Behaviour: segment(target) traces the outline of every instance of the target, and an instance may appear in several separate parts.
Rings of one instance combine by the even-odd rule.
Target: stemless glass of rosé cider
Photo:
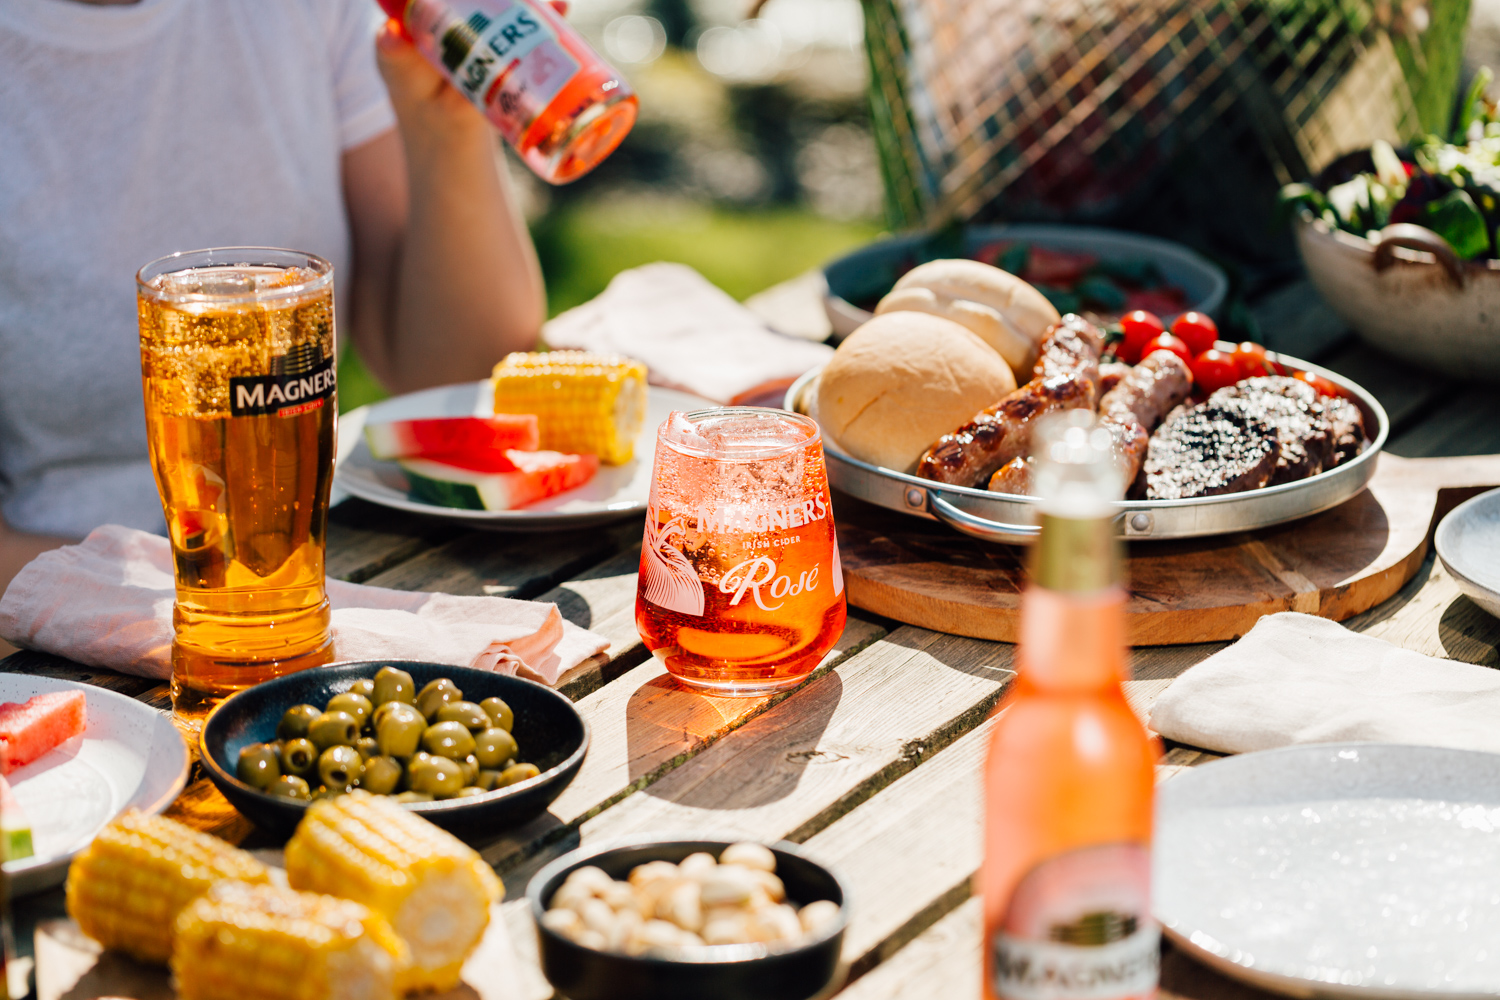
[[[646,646],[681,682],[712,695],[753,697],[800,683],[837,641],[845,625],[846,603],[821,439],[817,425],[805,416],[773,409],[731,407],[672,414],[659,429],[639,575],[635,622]]]

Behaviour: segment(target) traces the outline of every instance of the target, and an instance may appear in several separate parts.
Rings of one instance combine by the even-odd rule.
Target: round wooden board
[[[1295,610],[1341,621],[1370,608],[1396,593],[1422,565],[1432,529],[1443,512],[1480,490],[1500,485],[1500,456],[1410,459],[1384,454],[1368,489],[1335,509],[1280,527],[1197,540],[1132,543],[1128,555],[1128,638],[1134,646],[1235,640],[1265,614]],[[947,633],[1014,643],[1018,633],[1020,593],[1025,585],[1025,548],[984,543],[959,534],[934,521],[893,512],[835,492],[834,507],[849,603],[902,622]]]

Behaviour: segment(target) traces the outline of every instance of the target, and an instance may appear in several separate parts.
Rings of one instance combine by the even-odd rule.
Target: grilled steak
[[[1331,465],[1334,451],[1333,426],[1327,415],[1324,399],[1307,382],[1287,377],[1273,376],[1251,378],[1216,391],[1209,400],[1241,399],[1251,412],[1261,416],[1276,429],[1278,440],[1278,455],[1270,486],[1295,481],[1315,475]]]
[[[1143,470],[1145,499],[1181,499],[1219,495],[1255,489],[1267,485],[1275,468],[1279,450],[1276,428],[1246,400],[1233,397],[1222,399],[1213,398],[1199,405],[1174,411],[1150,440]]]
[[[1362,450],[1367,441],[1362,414],[1358,407],[1350,400],[1338,397],[1323,400],[1331,426],[1332,452],[1328,467],[1340,465],[1358,455]]]

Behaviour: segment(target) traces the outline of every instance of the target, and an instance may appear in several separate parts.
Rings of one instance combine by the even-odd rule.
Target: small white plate
[[[92,685],[24,674],[0,674],[0,702],[23,702],[35,695],[65,690],[83,690],[86,696],[86,732],[7,776],[32,829],[34,856],[3,865],[14,895],[34,893],[63,883],[72,857],[90,843],[99,830],[123,810],[132,806],[146,813],[162,813],[185,787],[189,771],[188,749],[168,716],[133,698]]]
[[[1173,942],[1219,970],[1268,990],[1299,997],[1476,999],[1500,994],[1500,754],[1376,743],[1310,744],[1236,756],[1188,770],[1162,785],[1158,791],[1154,856],[1154,910]]]
[[[339,457],[335,474],[335,486],[364,500],[405,511],[463,522],[473,527],[507,530],[586,526],[615,520],[646,510],[657,429],[673,410],[692,411],[719,405],[696,396],[656,386],[649,387],[646,419],[636,440],[633,460],[621,466],[602,465],[596,475],[583,486],[514,510],[492,511],[457,509],[411,499],[406,478],[397,463],[378,461],[370,454],[364,440],[363,426],[398,420],[451,416],[490,416],[493,412],[493,388],[488,380],[420,391],[353,410],[339,416]]]
[[[1494,490],[1473,498],[1452,510],[1440,523],[1435,534],[1435,549],[1444,566],[1464,594],[1491,614],[1500,616],[1500,490]]]

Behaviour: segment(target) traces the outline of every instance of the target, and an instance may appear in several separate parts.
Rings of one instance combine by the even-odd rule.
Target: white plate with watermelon
[[[434,388],[394,398],[339,415],[339,448],[334,484],[348,494],[389,507],[497,530],[578,527],[607,522],[644,511],[648,502],[657,428],[673,410],[692,411],[717,405],[699,397],[654,385],[649,388],[646,417],[635,444],[633,459],[621,466],[604,465],[583,485],[514,509],[482,510],[440,505],[414,496],[406,473],[397,463],[373,458],[364,436],[364,426],[439,417],[490,416],[493,411],[493,386],[487,379],[477,382]]]
[[[12,894],[24,895],[62,884],[72,857],[89,844],[101,828],[127,807],[151,813],[161,813],[185,787],[189,771],[188,748],[167,715],[133,698],[91,685],[25,674],[0,674],[0,703],[24,704],[35,696],[69,692],[84,693],[84,731],[5,775],[25,822],[19,827],[13,811],[4,820],[7,841],[23,840],[27,828],[33,855],[4,863]],[[53,731],[76,723],[76,703],[60,705],[57,710],[29,714],[0,710],[0,725],[8,739],[0,753],[35,739],[54,744]]]

